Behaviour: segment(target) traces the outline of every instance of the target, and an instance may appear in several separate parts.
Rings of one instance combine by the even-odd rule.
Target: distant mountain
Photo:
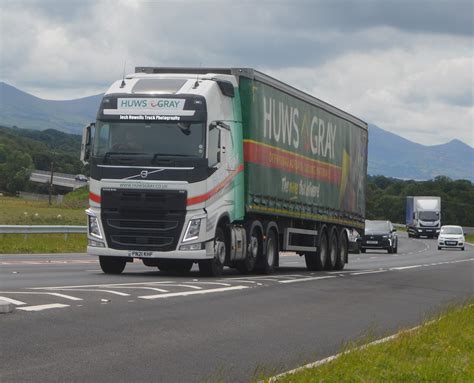
[[[369,124],[369,140],[368,171],[369,175],[382,175],[394,178],[424,180],[431,179],[439,175],[444,175],[454,179],[467,179],[474,182],[474,149],[461,141],[456,139],[442,145],[428,146],[415,143],[390,132],[384,130],[372,124]]]
[[[23,128],[37,130],[55,129],[61,131],[70,133],[81,134],[84,126],[88,123],[95,120],[97,111],[103,94],[72,100],[59,101],[51,100],[45,100],[34,96],[20,90],[3,82],[0,82],[0,124],[4,126],[16,126]]]
[[[454,179],[467,179],[474,182],[474,149],[459,140],[453,140],[445,144],[432,146],[426,146],[412,142],[393,133],[384,130],[369,123],[369,150],[368,171],[369,175],[382,175],[393,178],[423,180],[431,179],[439,175],[444,175]],[[49,130],[44,134],[34,137],[34,132],[25,133],[32,139],[58,141],[70,144],[66,136],[59,135],[50,129],[54,129],[64,132],[76,134],[82,134],[82,128],[88,123],[94,120],[103,94],[73,100],[61,101],[44,100],[31,95],[5,83],[0,82],[0,125],[11,126],[36,130]],[[78,141],[77,137],[72,140]]]

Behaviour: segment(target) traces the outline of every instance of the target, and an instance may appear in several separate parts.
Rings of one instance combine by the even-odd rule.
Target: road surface
[[[343,344],[370,332],[381,337],[418,324],[426,317],[453,302],[459,302],[474,296],[474,246],[466,246],[466,251],[452,250],[437,251],[435,240],[409,238],[400,233],[399,254],[391,254],[370,250],[365,254],[351,255],[350,262],[342,272],[309,272],[304,267],[304,259],[294,255],[282,256],[279,271],[270,276],[244,275],[228,270],[222,278],[201,278],[195,266],[188,275],[170,275],[145,267],[139,262],[128,264],[123,275],[103,275],[96,259],[83,254],[57,255],[0,256],[0,298],[16,304],[14,313],[0,315],[1,364],[0,381],[61,381],[220,382],[245,382],[294,368],[339,352]]]

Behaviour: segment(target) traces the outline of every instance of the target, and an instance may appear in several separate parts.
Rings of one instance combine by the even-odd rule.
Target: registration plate
[[[446,241],[446,243],[445,241],[446,245],[455,245],[458,243],[454,241]]]
[[[367,244],[378,244],[378,241],[367,241]]]
[[[133,250],[129,250],[128,252],[128,256],[131,257],[150,257],[152,256],[152,252],[150,251],[143,251]]]

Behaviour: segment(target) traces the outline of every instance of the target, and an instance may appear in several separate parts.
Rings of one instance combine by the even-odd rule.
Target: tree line
[[[32,170],[50,170],[51,162],[54,162],[54,171],[72,174],[88,174],[88,170],[79,159],[81,140],[81,136],[64,133],[51,129],[40,131],[4,127],[0,126],[0,191],[14,194],[19,191],[47,192],[47,185],[28,182],[29,175]],[[367,182],[366,205],[366,219],[387,219],[393,222],[400,223],[405,223],[405,206],[406,196],[441,196],[442,214],[442,224],[456,224],[464,226],[474,226],[474,184],[467,180],[453,180],[445,176],[440,176],[428,181],[403,180],[379,176],[369,176]]]
[[[449,224],[465,226],[474,226],[474,187],[473,183],[467,180],[453,180],[445,176],[439,176],[427,181],[402,180],[390,178],[382,176],[369,176],[367,184],[366,205],[366,215],[367,219],[386,219],[396,223],[405,223],[405,205],[407,196],[437,196],[441,197],[441,223],[445,225]]]
[[[51,129],[43,131],[38,131],[0,126],[0,191],[13,194],[19,191],[44,192],[48,186],[29,182],[29,176],[32,170],[44,170],[49,171],[53,162],[55,172],[74,174],[84,174],[87,170],[79,159],[81,140],[81,136],[68,134]]]

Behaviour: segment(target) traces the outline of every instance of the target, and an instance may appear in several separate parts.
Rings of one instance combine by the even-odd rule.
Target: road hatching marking
[[[237,286],[227,287],[212,289],[195,291],[179,292],[175,293],[161,294],[145,296],[140,296],[137,298],[151,300],[155,299],[175,297],[201,294],[205,294],[223,292],[236,290],[247,289],[250,287],[246,286],[242,286]]]

